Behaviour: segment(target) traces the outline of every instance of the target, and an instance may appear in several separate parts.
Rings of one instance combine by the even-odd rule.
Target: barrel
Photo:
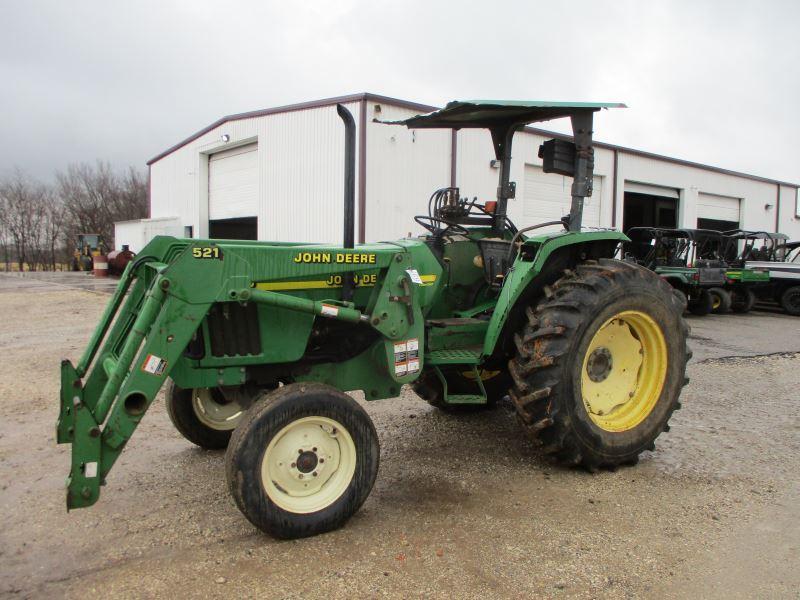
[[[108,277],[108,258],[103,254],[93,257],[93,273],[95,277]]]

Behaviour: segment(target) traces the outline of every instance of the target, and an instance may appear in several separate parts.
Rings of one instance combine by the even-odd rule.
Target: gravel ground
[[[479,414],[455,416],[434,411],[409,391],[400,398],[366,405],[380,435],[382,454],[378,481],[367,503],[342,530],[314,538],[280,543],[259,533],[239,513],[225,490],[223,453],[201,451],[182,439],[169,423],[161,398],[155,403],[111,475],[97,506],[66,514],[62,484],[68,470],[68,448],[54,445],[59,358],[79,356],[108,296],[58,287],[16,291],[6,284],[0,295],[0,339],[5,365],[0,380],[0,562],[0,595],[7,597],[322,597],[686,597],[797,597],[800,586],[800,485],[800,413],[797,396],[800,355],[788,351],[798,350],[800,319],[770,313],[691,319],[701,356],[688,368],[691,379],[670,430],[635,467],[593,474],[551,467],[521,435],[509,405]],[[747,335],[732,335],[733,324],[746,326]]]

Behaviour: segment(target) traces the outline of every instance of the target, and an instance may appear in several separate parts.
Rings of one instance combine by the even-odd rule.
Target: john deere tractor
[[[555,461],[592,470],[634,463],[668,425],[685,379],[687,328],[682,319],[683,303],[666,281],[641,266],[612,259],[616,246],[627,238],[617,231],[580,229],[584,199],[592,193],[594,113],[615,104],[483,101],[460,102],[396,123],[410,128],[489,129],[500,170],[497,200],[480,203],[462,198],[457,188],[442,189],[431,197],[428,213],[415,219],[427,232],[419,237],[355,246],[353,242],[354,122],[345,107],[337,107],[346,129],[344,235],[343,245],[273,242],[156,238],[129,264],[77,366],[63,360],[57,441],[73,445],[67,489],[68,509],[94,505],[114,465],[162,386],[169,414],[179,433],[202,448],[228,448],[225,458],[228,487],[238,507],[255,526],[275,536],[293,539],[338,528],[362,505],[377,478],[379,459],[378,435],[365,409],[345,392],[361,391],[367,401],[398,397],[403,385],[410,384],[431,404],[445,408],[486,406],[510,394],[525,432]],[[516,191],[510,176],[513,133],[526,124],[562,117],[571,119],[575,141],[549,140],[540,148],[544,171],[573,177],[571,207],[561,220],[517,229],[506,213]],[[559,226],[561,231],[536,234],[541,225]]]

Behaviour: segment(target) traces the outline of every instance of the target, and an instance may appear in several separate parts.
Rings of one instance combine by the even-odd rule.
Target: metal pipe
[[[344,183],[344,216],[343,247],[347,249],[354,248],[355,236],[355,154],[356,132],[355,122],[351,112],[341,104],[337,104],[337,113],[344,123],[345,129]],[[347,301],[352,299],[354,289],[351,274],[346,272],[343,281],[342,298]],[[362,103],[361,111],[365,111],[365,107]]]
[[[341,104],[337,104],[337,113],[344,123],[345,129],[344,183],[344,221],[343,244],[344,248],[353,248],[355,236],[355,153],[356,131],[355,122],[351,112]]]
[[[244,289],[238,292],[238,300],[243,301],[250,301],[295,311],[309,313],[319,316],[355,323],[369,321],[369,317],[356,309],[308,299],[264,290],[252,289]]]

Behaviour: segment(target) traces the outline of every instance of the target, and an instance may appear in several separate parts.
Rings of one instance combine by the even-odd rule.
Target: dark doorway
[[[731,221],[706,218],[698,218],[697,223],[697,229],[706,229],[724,232],[740,228],[739,227],[739,223]]]
[[[253,240],[257,240],[257,217],[243,217],[239,218],[213,220],[209,221],[209,239]]]
[[[623,221],[623,232],[633,227],[656,227],[673,228],[677,227],[677,212],[678,202],[675,198],[632,192],[624,192]]]

